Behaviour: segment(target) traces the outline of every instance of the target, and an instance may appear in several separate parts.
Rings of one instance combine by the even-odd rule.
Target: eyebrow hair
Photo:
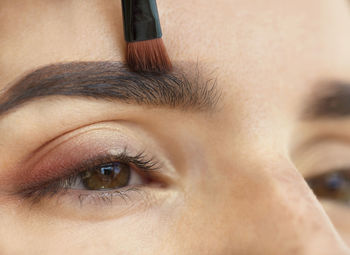
[[[189,78],[189,74],[184,74],[180,69],[171,73],[136,73],[131,71],[121,62],[108,62],[74,62],[50,65],[39,69],[27,75],[5,91],[0,99],[0,116],[34,99],[52,96],[86,97],[90,98],[109,100],[118,100],[126,103],[162,107],[167,107],[185,110],[208,111],[214,109],[219,99],[220,95],[216,85],[216,79],[209,79],[205,81],[201,78],[198,67],[193,77]]]
[[[306,108],[304,112],[304,116],[306,119],[337,118],[346,118],[350,117],[350,83],[347,83],[334,81],[327,83],[319,92],[313,93],[316,95],[315,98],[310,105]]]

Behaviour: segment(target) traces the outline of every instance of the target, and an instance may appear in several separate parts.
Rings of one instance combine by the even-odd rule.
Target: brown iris
[[[123,163],[115,162],[98,166],[91,170],[83,172],[81,176],[84,187],[91,190],[95,190],[114,189],[123,187],[128,185],[130,177],[130,166]]]

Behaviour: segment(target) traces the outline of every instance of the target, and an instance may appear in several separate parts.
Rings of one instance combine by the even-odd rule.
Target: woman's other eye
[[[320,175],[313,177],[308,178],[307,181],[310,187],[319,199],[327,199],[346,204],[350,206],[350,170],[340,170],[338,171],[333,171],[333,172]]]
[[[97,166],[90,170],[85,171],[80,174],[80,177],[83,185],[86,189],[93,190],[101,190],[121,188],[126,186],[129,184],[131,172],[131,168],[130,165],[118,162],[114,162],[108,164]]]

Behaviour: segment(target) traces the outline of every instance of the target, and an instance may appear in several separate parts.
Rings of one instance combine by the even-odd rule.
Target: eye
[[[97,190],[114,189],[124,187],[128,185],[130,180],[131,170],[130,166],[126,164],[118,162],[108,163],[110,164],[101,165],[96,167],[91,170],[85,171],[80,174],[83,186],[87,189],[92,190]]]
[[[66,172],[68,175],[55,178],[30,185],[20,190],[18,194],[34,202],[39,202],[44,198],[52,198],[56,195],[66,195],[72,191],[76,194],[77,192],[85,195],[91,195],[97,198],[99,195],[104,196],[100,199],[105,199],[106,194],[117,191],[117,194],[126,194],[123,189],[140,187],[150,185],[152,181],[157,182],[156,173],[158,163],[153,159],[147,160],[145,155],[141,153],[133,156],[130,155],[125,151],[118,155],[104,155],[84,161],[70,169],[61,170],[56,172]]]
[[[310,187],[318,198],[323,199],[329,199],[350,205],[350,170],[339,170],[309,178],[307,181]]]

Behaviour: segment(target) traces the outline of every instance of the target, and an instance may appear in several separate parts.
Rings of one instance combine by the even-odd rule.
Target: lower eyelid
[[[146,196],[146,193],[142,189],[142,187],[132,186],[127,187],[113,190],[97,191],[93,191],[73,194],[74,197],[79,199],[80,206],[84,206],[84,205],[93,203],[93,204],[101,206],[106,205],[104,204],[110,205],[121,202],[127,205],[129,203],[133,203],[132,197],[135,199],[135,195],[130,193],[136,193],[139,195]],[[139,198],[144,199],[144,196]]]
[[[102,220],[114,219],[135,213],[139,213],[152,207],[157,207],[163,203],[170,195],[171,191],[158,186],[151,186],[133,185],[131,186],[122,188],[117,190],[99,191],[66,190],[58,196],[45,198],[38,203],[33,203],[27,200],[24,200],[18,205],[23,207],[22,211],[30,209],[32,214],[36,211],[41,215],[43,211],[52,217],[62,218],[76,220],[88,221],[95,220],[99,221]]]

